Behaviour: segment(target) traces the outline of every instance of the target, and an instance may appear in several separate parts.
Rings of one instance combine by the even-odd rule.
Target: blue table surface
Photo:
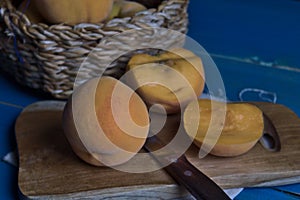
[[[207,1],[199,0],[190,0],[189,11],[189,36],[201,44],[209,53],[218,67],[223,79],[228,99],[233,100],[241,100],[239,95],[246,87],[270,92],[270,94],[276,94],[276,102],[287,106],[300,116],[300,95],[299,91],[300,85],[300,25],[300,1],[294,0],[279,0],[275,1],[267,0],[211,0]],[[16,118],[25,106],[37,101],[52,99],[49,95],[19,85],[11,78],[2,73],[0,79],[0,158],[4,157],[8,152],[16,150],[14,134],[14,125]],[[284,186],[261,188],[245,188],[236,198],[237,200],[252,199],[270,199],[274,200],[295,199],[300,199],[300,184],[293,184]],[[0,161],[0,199],[17,199],[17,168]],[[248,95],[246,100],[263,100],[256,94]]]

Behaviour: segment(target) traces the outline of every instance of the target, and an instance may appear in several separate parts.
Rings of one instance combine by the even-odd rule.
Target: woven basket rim
[[[12,1],[15,1],[13,0],[0,0],[1,1],[0,6],[1,12],[9,11],[10,13],[18,15],[25,22],[24,24],[29,27],[38,25],[48,30],[56,29],[57,28],[66,30],[67,29],[74,29],[83,27],[85,25],[89,25],[90,27],[93,25],[98,28],[104,28],[106,23],[107,25],[110,21],[118,19],[123,19],[119,17],[108,20],[95,23],[89,23],[85,22],[76,24],[74,25],[70,25],[65,23],[49,24],[43,22],[35,23],[31,22],[31,21],[27,16],[26,14],[21,11],[19,11],[16,7],[12,5]],[[145,10],[139,12],[135,14],[140,14],[147,11],[156,12],[160,13],[163,9],[163,6],[169,2],[171,1],[169,0],[161,0],[161,2],[158,6],[157,8],[148,8]],[[172,2],[180,2],[189,3],[189,0],[172,0]],[[129,21],[136,16],[132,16],[130,17],[126,17]]]

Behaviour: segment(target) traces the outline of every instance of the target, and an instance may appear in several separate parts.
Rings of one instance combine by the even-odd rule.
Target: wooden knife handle
[[[227,195],[217,184],[195,167],[188,161],[184,155],[183,155],[169,165],[164,168],[178,184],[183,185],[196,199],[207,200],[231,200]]]

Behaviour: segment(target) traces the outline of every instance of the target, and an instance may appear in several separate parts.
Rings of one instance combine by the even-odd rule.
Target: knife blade
[[[166,146],[156,135],[152,135],[154,136],[148,137],[144,145],[144,149],[150,153],[158,163],[162,165],[164,170],[179,184],[183,186],[197,199],[206,200],[214,199],[223,200],[228,200],[230,199],[227,195],[216,183],[203,173],[191,164],[186,158],[184,154],[180,155],[176,150]],[[161,151],[156,151],[159,149],[164,149]]]
[[[281,147],[281,143],[280,140],[279,135],[274,125],[267,115],[264,113],[263,112],[264,128],[264,129],[262,137],[260,138],[260,142],[263,147],[268,150],[274,152],[280,151]]]

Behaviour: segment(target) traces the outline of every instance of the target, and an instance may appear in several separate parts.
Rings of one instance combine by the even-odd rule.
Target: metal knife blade
[[[265,149],[275,152],[280,151],[281,147],[281,143],[280,140],[279,135],[274,125],[267,115],[265,114],[263,114],[264,124],[264,130],[263,135],[260,139],[260,142]]]
[[[191,164],[186,158],[183,153],[181,156],[176,150],[166,147],[164,143],[155,135],[154,135],[146,139],[144,147],[154,158],[158,163],[162,165],[164,170],[179,184],[183,186],[197,199],[208,200],[212,199],[213,200],[217,199],[220,200],[228,200],[230,199],[224,191],[212,180]],[[162,147],[164,147],[162,151],[156,151]]]

